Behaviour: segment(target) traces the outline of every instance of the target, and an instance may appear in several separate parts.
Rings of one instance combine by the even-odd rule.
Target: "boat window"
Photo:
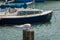
[[[34,14],[38,14],[40,12],[38,11],[27,11],[28,16],[29,15]]]
[[[18,15],[26,15],[37,14],[40,12],[38,11],[20,11],[19,10]]]
[[[30,15],[35,13],[32,11],[27,11],[27,15]]]
[[[18,15],[26,15],[26,12],[24,11],[20,11],[19,10]]]

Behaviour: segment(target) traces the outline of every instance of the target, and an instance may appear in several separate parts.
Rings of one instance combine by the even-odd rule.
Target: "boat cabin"
[[[42,13],[43,10],[38,9],[26,8],[27,9],[22,8],[18,9],[17,8],[11,9],[12,8],[8,9],[10,8],[6,9],[3,9],[3,11],[0,11],[0,15],[9,16],[18,16],[29,15],[39,14]]]
[[[26,9],[20,9],[17,11],[18,15],[30,15],[42,13],[43,10],[38,9],[34,9],[28,8]]]

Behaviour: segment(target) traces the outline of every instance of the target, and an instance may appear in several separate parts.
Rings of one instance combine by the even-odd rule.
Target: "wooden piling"
[[[34,40],[34,31],[30,30],[23,30],[23,40]]]

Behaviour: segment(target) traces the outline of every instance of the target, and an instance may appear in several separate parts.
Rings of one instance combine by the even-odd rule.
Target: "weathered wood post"
[[[34,40],[34,31],[32,30],[25,29],[27,30],[23,30],[23,40]]]

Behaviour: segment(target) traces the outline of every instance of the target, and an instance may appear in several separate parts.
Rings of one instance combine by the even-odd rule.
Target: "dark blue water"
[[[39,23],[32,23],[32,27],[29,29],[34,30],[35,34],[34,35],[35,38],[34,38],[35,40],[60,40],[60,10],[58,10],[58,9],[60,9],[60,1],[50,1],[50,2],[45,2],[45,3],[37,3],[35,4],[35,8],[39,8],[44,10],[51,10],[52,9],[52,10],[55,10],[53,11],[53,15],[52,18],[50,22],[42,23],[39,22]],[[17,26],[20,26],[20,25],[0,25],[0,40],[22,40],[24,38],[22,37],[22,31],[24,28],[19,28]],[[31,7],[31,6],[30,7]],[[57,10],[56,9],[57,9]]]

